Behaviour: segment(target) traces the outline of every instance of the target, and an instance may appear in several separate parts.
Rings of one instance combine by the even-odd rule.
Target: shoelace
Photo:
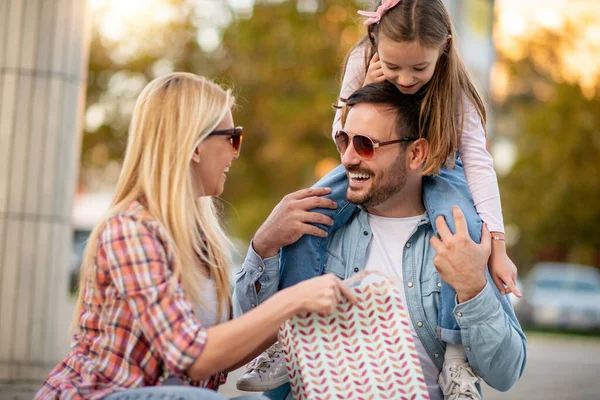
[[[261,373],[265,373],[269,366],[275,362],[277,358],[279,358],[283,350],[280,344],[277,342],[270,347],[247,365],[247,372],[257,371]]]
[[[475,386],[476,383],[480,381],[480,378],[476,376],[470,367],[466,364],[449,367],[450,373],[450,378],[453,384],[448,387],[448,393],[444,392],[447,400],[452,400],[468,398],[475,400],[480,398],[479,394]]]

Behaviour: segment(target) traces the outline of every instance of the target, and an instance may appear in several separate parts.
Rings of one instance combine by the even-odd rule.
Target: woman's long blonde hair
[[[429,144],[429,151],[423,167],[423,174],[428,175],[438,173],[440,168],[445,165],[453,167],[463,128],[464,112],[463,96],[472,104],[481,119],[484,131],[486,127],[486,108],[483,100],[472,80],[454,44],[456,36],[449,13],[442,0],[403,0],[383,15],[380,22],[369,26],[366,34],[348,53],[343,69],[345,73],[348,57],[357,48],[365,48],[365,65],[367,71],[370,60],[377,50],[377,41],[380,34],[396,42],[417,41],[423,46],[433,48],[443,48],[432,77],[425,90],[421,107],[419,131],[421,137],[427,137]],[[382,4],[380,0],[373,5],[373,11]],[[450,40],[446,39],[451,34]]]
[[[122,169],[108,215],[118,213],[134,200],[143,198],[150,214],[161,224],[174,246],[174,261],[171,266],[188,299],[195,304],[203,304],[202,283],[206,279],[200,266],[205,265],[216,285],[218,302],[218,316],[228,313],[230,305],[229,286],[229,259],[230,243],[221,226],[218,215],[211,197],[196,198],[194,194],[190,164],[194,150],[221,121],[234,105],[235,100],[230,91],[202,77],[188,73],[174,73],[155,79],[147,85],[138,97],[130,124],[128,142]],[[83,306],[85,285],[95,285],[94,265],[98,241],[106,223],[100,222],[91,233],[82,262],[78,300],[71,326],[71,334],[76,331]]]

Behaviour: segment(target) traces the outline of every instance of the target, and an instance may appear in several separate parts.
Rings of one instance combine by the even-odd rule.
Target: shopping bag
[[[379,282],[365,282],[368,272],[355,277],[352,283],[361,282],[352,288],[358,299],[357,305],[353,305],[344,298],[339,302],[333,315],[328,317],[314,313],[304,313],[291,318],[279,330],[279,340],[283,346],[293,395],[295,400],[311,400],[350,399],[362,400],[389,399],[404,400],[429,399],[426,385],[409,324],[408,314],[394,280],[388,277]]]

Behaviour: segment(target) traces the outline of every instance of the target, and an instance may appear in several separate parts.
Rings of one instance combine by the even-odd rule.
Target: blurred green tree
[[[600,236],[597,232],[600,221],[600,168],[598,163],[600,154],[600,79],[593,88],[585,88],[565,70],[563,62],[567,51],[572,48],[573,43],[581,40],[581,29],[570,26],[561,31],[542,31],[528,39],[522,45],[524,52],[521,57],[514,58],[500,54],[500,62],[509,72],[508,87],[512,89],[509,97],[497,107],[498,121],[502,121],[505,129],[498,129],[498,134],[510,136],[517,146],[516,162],[510,172],[500,180],[506,222],[516,224],[520,230],[519,253],[522,257],[523,272],[537,259],[552,259],[590,264],[599,262]]]
[[[252,18],[238,21],[227,29],[223,38],[222,75],[233,84],[238,95],[239,108],[234,112],[235,122],[244,125],[246,134],[243,152],[230,173],[224,197],[234,205],[239,216],[231,215],[229,220],[235,232],[246,238],[251,236],[279,200],[286,194],[310,185],[316,181],[315,167],[324,159],[331,159],[334,166],[339,157],[331,138],[331,125],[334,114],[333,106],[339,93],[339,76],[345,54],[360,37],[363,31],[358,21],[355,4],[348,0],[319,1],[316,8],[303,11],[301,2],[291,1],[275,4],[271,2],[256,2]]]
[[[338,99],[340,71],[345,54],[364,32],[354,0],[299,0],[275,1],[257,0],[249,14],[236,14],[225,2],[218,0],[203,0],[199,3],[186,0],[165,0],[169,16],[168,22],[154,23],[148,20],[146,26],[126,27],[126,34],[116,39],[102,31],[102,19],[98,18],[92,34],[80,182],[92,191],[112,186],[117,176],[126,144],[127,131],[135,100],[143,87],[154,77],[174,71],[188,71],[209,77],[234,88],[239,105],[234,111],[235,123],[245,127],[246,135],[241,156],[234,164],[225,189],[223,212],[232,234],[243,239],[249,239],[277,202],[286,194],[312,184],[320,174],[340,160],[330,136],[334,111],[331,106]],[[200,47],[198,40],[207,27],[220,36],[215,47],[208,49]]]

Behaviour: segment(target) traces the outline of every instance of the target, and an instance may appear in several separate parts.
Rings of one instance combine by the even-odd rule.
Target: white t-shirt
[[[366,271],[377,271],[397,279],[403,283],[403,252],[407,241],[416,230],[419,221],[423,219],[423,215],[405,218],[394,218],[382,217],[369,214],[368,219],[372,232],[372,238],[367,248],[366,259]],[[439,371],[425,349],[415,330],[411,319],[410,328],[413,336],[429,394],[431,400],[443,400],[443,395],[438,383]],[[403,302],[406,304],[406,296],[402,283],[398,288]],[[374,275],[371,275],[364,279],[374,281],[384,278]]]

